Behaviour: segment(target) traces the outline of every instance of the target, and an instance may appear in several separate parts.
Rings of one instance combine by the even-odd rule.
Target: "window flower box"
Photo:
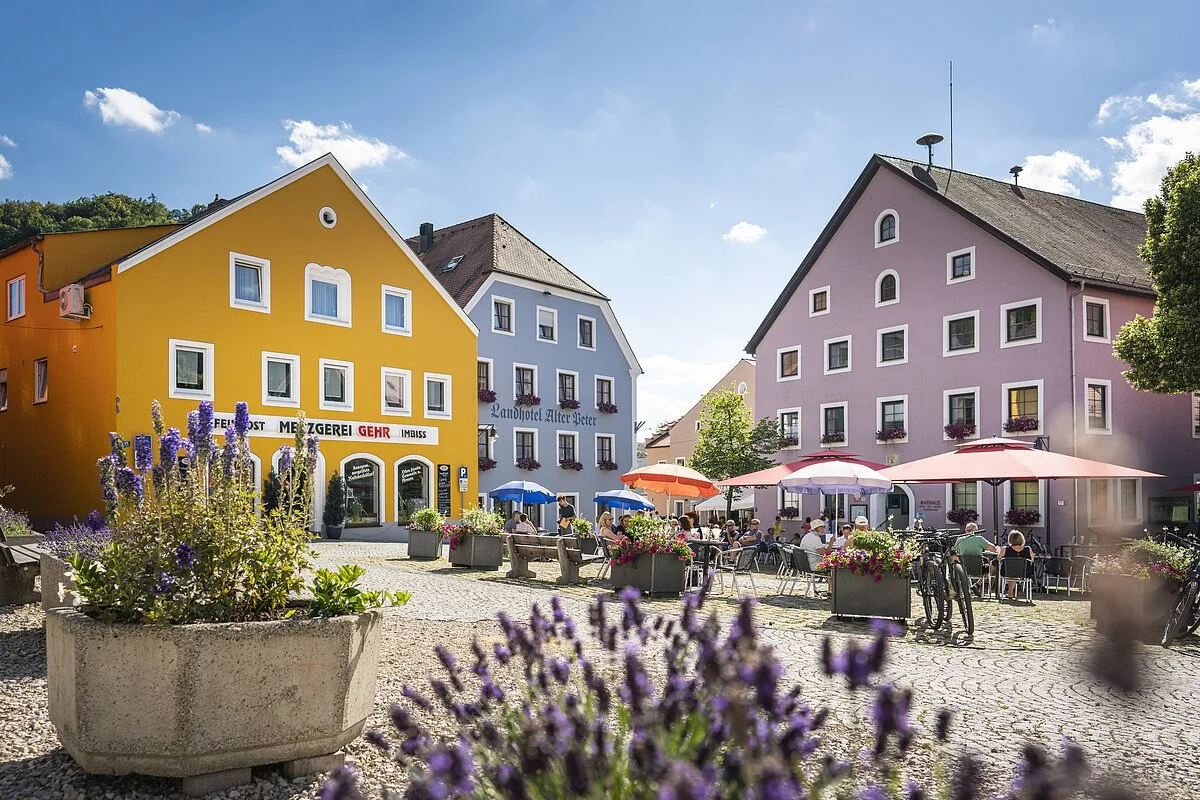
[[[478,467],[479,471],[484,472],[494,469],[497,465],[496,460],[488,457],[479,457],[478,462]]]
[[[580,408],[580,402],[576,399],[561,399],[559,402],[559,408],[563,410],[574,410]]]
[[[785,519],[795,519],[799,517],[800,511],[798,507],[794,506],[786,506],[780,509],[780,516]]]
[[[515,398],[515,406],[533,407],[540,406],[542,400],[537,395],[531,394],[518,394]]]
[[[618,413],[618,409],[617,405],[609,402],[599,402],[597,408],[601,413],[612,414]]]
[[[947,512],[946,517],[947,521],[954,524],[964,525],[968,523],[978,522],[979,516],[977,510],[967,508],[965,509],[953,509]]]
[[[497,399],[497,395],[496,391],[489,389],[478,389],[478,398],[480,403],[494,403]]]
[[[882,442],[889,442],[901,439],[906,438],[908,434],[905,428],[893,426],[885,428],[876,432],[876,440]]]
[[[1036,431],[1040,427],[1040,422],[1037,417],[1023,416],[1018,416],[1007,420],[1003,425],[1004,431],[1011,433],[1023,433]]]
[[[598,464],[598,468],[603,471],[614,471],[618,469],[618,466],[616,462],[605,460],[607,461],[600,461]]]
[[[530,471],[540,469],[541,465],[536,459],[530,458],[521,458],[516,460],[516,465],[519,469],[528,470]]]
[[[1031,526],[1040,523],[1041,519],[1040,512],[1036,510],[1015,508],[1006,511],[1004,519],[1006,524],[1017,526]]]
[[[583,464],[578,461],[570,459],[563,459],[559,461],[559,465],[562,469],[567,470],[581,471],[583,468]]]
[[[823,434],[819,442],[823,445],[840,444],[844,444],[846,440],[844,431]]]
[[[944,426],[945,435],[952,440],[960,441],[975,435],[977,428],[973,423],[957,424],[952,423]]]
[[[799,438],[795,435],[784,435],[781,439],[781,444],[783,448],[797,447],[799,443]]]

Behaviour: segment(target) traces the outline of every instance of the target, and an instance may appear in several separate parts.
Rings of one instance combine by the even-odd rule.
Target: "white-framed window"
[[[686,466],[686,457],[675,457],[674,461],[675,465],[680,466]]]
[[[513,299],[493,295],[492,300],[492,331],[506,335],[515,336],[515,303]]]
[[[1084,317],[1083,341],[1105,343],[1111,343],[1110,308],[1108,299],[1086,296],[1082,297]]]
[[[34,361],[34,395],[33,404],[45,403],[48,399],[48,358],[43,357]]]
[[[337,222],[337,215],[335,210],[329,206],[325,206],[320,209],[318,214],[318,218],[323,227],[332,228],[336,226]]]
[[[900,303],[900,279],[897,271],[893,269],[887,269],[880,273],[875,283],[875,308]]]
[[[408,336],[412,336],[412,291],[398,287],[383,285],[381,289],[381,312],[382,332],[391,334]]]
[[[577,317],[577,347],[580,349],[596,351],[596,322],[595,318],[579,315]]]
[[[305,267],[305,320],[347,327],[351,326],[351,276],[346,270],[310,263]]]
[[[906,364],[908,360],[908,324],[901,325],[877,330],[877,366],[888,366]]]
[[[1142,483],[1140,479],[1125,478],[1121,479],[1091,479],[1087,480],[1088,492],[1088,526],[1123,525],[1139,525],[1143,522],[1142,499]]]
[[[976,310],[968,312],[943,316],[943,357],[947,357],[968,354],[978,353],[980,348],[979,337],[979,328],[980,310]]]
[[[412,393],[411,370],[387,367],[381,367],[381,414],[395,416],[411,416],[412,410],[411,397]]]
[[[614,404],[614,380],[611,376],[595,376],[595,400],[597,408],[601,403]]]
[[[494,440],[491,435],[492,426],[482,425],[477,428],[477,451],[479,459],[494,459]]]
[[[777,374],[777,381],[784,381],[799,380],[801,376],[801,365],[800,361],[801,349],[800,345],[795,345],[778,349],[776,362]]]
[[[319,408],[325,410],[352,411],[354,406],[354,366],[353,362],[339,361],[319,358],[320,383]]]
[[[824,375],[833,373],[848,372],[852,369],[852,336],[846,336],[824,340]]]
[[[514,363],[514,397],[522,395],[538,395],[538,367],[533,365]]]
[[[558,343],[558,312],[556,309],[537,306],[537,340],[543,342],[554,343]]]
[[[780,434],[784,437],[785,443],[784,447],[788,449],[801,447],[801,408],[797,407],[777,409],[777,417],[779,422]]]
[[[299,385],[300,375],[300,355],[262,351],[262,401],[263,405],[298,407],[300,403]]]
[[[556,370],[556,378],[557,396],[558,402],[569,401],[578,401],[578,372],[562,370]]]
[[[477,495],[477,508],[481,510],[485,511],[489,510],[488,503],[489,497],[485,494],[481,493]]]
[[[1085,378],[1084,382],[1085,386],[1084,398],[1085,406],[1085,429],[1087,433],[1107,435],[1112,435],[1112,380]]]
[[[22,275],[7,281],[7,320],[13,320],[24,316],[25,312],[25,276]]]
[[[844,401],[835,403],[821,404],[820,408],[821,416],[821,447],[843,447],[848,445],[848,402]]]
[[[538,460],[538,429],[524,428],[513,428],[514,454],[514,464],[523,459]]]
[[[975,431],[961,438],[966,439],[979,438],[979,406],[980,388],[976,386],[943,390],[943,441],[951,441],[951,436],[945,432],[945,427],[950,425],[972,427]]]
[[[959,510],[968,510],[980,511],[979,499],[982,486],[982,482],[966,482],[964,483],[954,483],[946,485],[946,507],[948,511]]]
[[[8,407],[8,369],[0,369],[0,411],[5,411]]]
[[[736,388],[738,394],[742,396],[746,395],[748,391],[748,384],[744,381],[739,382]]]
[[[230,283],[230,307],[264,313],[271,313],[271,303],[270,261],[236,252],[229,252]]]
[[[876,421],[877,441],[896,444],[908,442],[907,411],[908,394],[876,398]],[[891,438],[898,431],[904,431],[903,436]]]
[[[596,466],[606,462],[615,463],[615,436],[611,434],[601,434],[597,433],[595,437],[596,461]]]
[[[1044,527],[1045,523],[1044,494],[1042,481],[1034,480],[1025,480],[1023,481],[1010,481],[1006,483],[1006,497],[1008,509],[1018,509],[1038,512],[1039,521],[1024,527]]]
[[[1044,434],[1043,380],[1037,380],[1010,382],[1002,385],[1002,428],[1009,435],[1040,435]],[[1027,430],[1010,430],[1007,426],[1017,419],[1036,420],[1036,426]]]
[[[169,339],[169,387],[168,396],[172,398],[213,400],[214,396],[214,361],[215,345],[210,343],[173,339]]]
[[[1040,343],[1042,331],[1041,322],[1041,311],[1042,297],[1004,304],[1000,308],[1000,344],[1001,348],[1029,345]]]
[[[874,229],[874,239],[876,248],[892,244],[899,241],[899,216],[895,210],[890,208],[882,211],[876,218]]]
[[[493,373],[493,360],[489,358],[479,358],[477,361],[477,389],[480,391],[494,390]]]
[[[434,373],[424,373],[424,415],[429,418],[435,418],[448,419],[452,418],[452,379],[450,375]]]
[[[579,462],[578,432],[563,431],[559,430],[557,432],[557,459],[560,464],[565,461],[574,462]]]
[[[947,285],[952,285],[972,280],[976,277],[975,246],[949,252],[946,257]]]
[[[809,290],[809,303],[808,308],[810,317],[825,315],[830,313],[830,286],[827,285]]]

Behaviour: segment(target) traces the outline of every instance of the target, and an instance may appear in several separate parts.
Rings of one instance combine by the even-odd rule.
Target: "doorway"
[[[371,460],[359,457],[348,459],[343,466],[343,476],[346,486],[346,527],[364,527],[379,526],[381,522],[380,502],[381,498],[380,480],[381,476],[380,465]]]
[[[885,519],[890,519],[890,526],[895,529],[909,529],[911,518],[910,510],[911,508],[909,495],[902,488],[896,488],[885,496]]]
[[[402,525],[408,523],[416,512],[430,506],[430,465],[423,461],[411,458],[396,463],[396,484],[397,522]]]

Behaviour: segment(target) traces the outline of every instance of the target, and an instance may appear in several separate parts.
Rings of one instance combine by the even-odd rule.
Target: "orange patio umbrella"
[[[694,498],[709,498],[720,494],[721,490],[708,478],[697,471],[684,466],[669,464],[655,464],[635,469],[621,476],[621,481],[631,488],[638,488],[668,496],[668,502],[675,496]]]

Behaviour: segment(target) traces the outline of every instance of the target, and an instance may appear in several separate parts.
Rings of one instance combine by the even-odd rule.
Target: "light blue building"
[[[422,224],[419,236],[408,241],[424,263],[466,311],[480,331],[478,349],[480,506],[491,509],[486,492],[510,480],[532,480],[570,499],[580,516],[594,520],[598,512],[592,498],[598,492],[622,487],[618,476],[636,466],[636,384],[642,370],[605,296],[496,214],[492,214],[438,230],[429,223]],[[543,527],[553,527],[557,516],[553,507],[527,507],[526,511]],[[495,511],[510,512],[508,504],[495,504]]]

